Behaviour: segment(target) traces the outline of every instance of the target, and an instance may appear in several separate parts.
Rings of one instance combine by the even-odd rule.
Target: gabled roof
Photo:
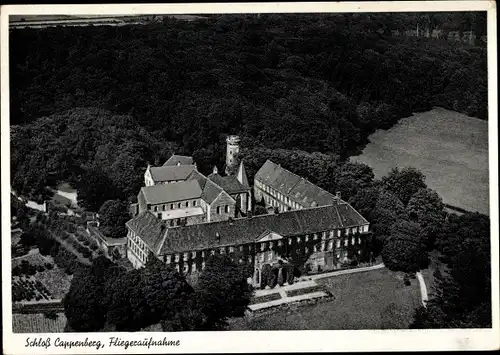
[[[169,228],[164,243],[161,247],[160,255],[176,252],[182,252],[234,245],[252,243],[268,233],[272,232],[285,237],[314,233],[342,228],[359,226],[369,224],[367,220],[360,215],[347,203],[285,212],[277,214],[262,215],[249,218],[243,218],[219,222],[197,224],[181,227]]]
[[[249,186],[246,187],[241,184],[235,176],[222,176],[217,173],[213,173],[208,176],[210,180],[219,186],[225,191],[229,194],[238,193],[244,192],[250,190]]]
[[[294,174],[269,160],[268,159],[258,171],[254,177],[267,185],[272,187],[277,190],[283,194],[288,195],[291,189],[300,181],[301,177],[295,174]]]
[[[198,181],[199,184],[203,191],[201,197],[204,201],[210,204],[222,193],[226,191],[216,183],[210,179],[209,179],[202,174],[197,171],[193,171],[193,173],[188,177],[188,181]],[[212,177],[214,174],[210,174]]]
[[[142,193],[147,204],[157,204],[173,202],[191,199],[200,198],[202,195],[202,190],[197,180],[191,180],[189,181],[184,181],[175,183],[154,185],[142,187],[140,193]]]
[[[204,201],[210,204],[223,192],[222,188],[220,187],[216,184],[208,179],[206,179],[206,180],[201,197]]]
[[[160,248],[163,243],[164,239],[167,229],[166,225],[149,211],[144,211],[136,216],[132,219],[125,223],[127,227],[138,235],[150,249],[156,253],[160,252]]]
[[[273,188],[302,206],[307,208],[334,204],[338,200],[336,196],[319,187],[305,179],[285,169],[269,160],[267,160],[263,166],[259,169],[254,178]]]
[[[163,165],[164,166],[168,166],[187,165],[193,165],[193,158],[188,156],[177,155],[173,154]]]
[[[150,167],[151,176],[155,182],[174,181],[182,180],[182,181],[186,180],[191,173],[196,169],[196,165],[182,165],[178,166],[173,166]]]

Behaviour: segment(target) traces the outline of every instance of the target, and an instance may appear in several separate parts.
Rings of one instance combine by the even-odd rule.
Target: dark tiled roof
[[[141,191],[147,203],[152,204],[157,204],[180,201],[190,199],[200,198],[202,195],[202,190],[197,180],[192,180],[188,181],[185,181],[174,183],[141,187]]]
[[[187,181],[195,180],[199,182],[200,188],[202,188],[203,189],[206,183],[207,179],[205,176],[196,170],[195,170],[188,176]]]
[[[301,179],[291,190],[289,194],[292,199],[304,206],[313,207],[333,204],[336,200],[335,196],[313,184],[307,180]]]
[[[193,165],[193,158],[188,156],[177,155],[173,154],[163,165],[164,166],[168,166],[187,165]]]
[[[159,252],[165,236],[167,229],[166,225],[154,215],[149,211],[144,211],[133,218],[126,223],[126,226],[137,234],[146,244],[150,249],[157,253]]]
[[[198,250],[228,245],[236,245],[254,242],[260,236],[267,232],[271,231],[284,236],[290,236],[320,232],[334,229],[364,225],[369,223],[347,203],[343,204],[290,211],[277,214],[263,215],[250,218],[244,218],[227,221],[211,223],[206,223],[168,229],[164,244],[162,245],[160,254]]]
[[[204,201],[210,204],[216,199],[223,190],[216,184],[208,179],[206,179],[206,180],[201,197]]]
[[[261,181],[267,185],[274,188],[283,194],[288,195],[291,189],[300,181],[301,177],[285,169],[274,163],[269,160],[268,159],[255,175],[255,178]]]
[[[235,176],[222,176],[218,174],[210,174],[208,177],[211,181],[215,183],[219,186],[225,191],[230,194],[234,193],[238,193],[248,191],[250,188],[242,185]]]
[[[210,204],[216,199],[223,190],[220,186],[209,179],[202,174],[197,171],[193,171],[193,173],[188,177],[188,181],[194,180],[198,182],[203,191],[201,197],[204,201]]]
[[[170,166],[154,167],[150,167],[151,174],[154,181],[156,182],[169,181],[186,180],[188,177],[196,167],[195,165],[182,165],[178,166]]]
[[[312,207],[328,205],[335,203],[337,199],[336,196],[317,186],[305,179],[285,169],[269,160],[267,160],[263,166],[259,170],[255,176],[255,178],[267,185],[270,186],[299,204],[305,207]]]

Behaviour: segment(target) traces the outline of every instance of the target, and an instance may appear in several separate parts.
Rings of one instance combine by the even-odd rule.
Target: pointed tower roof
[[[241,161],[238,169],[237,176],[238,181],[244,186],[248,188],[249,184],[245,168],[243,162],[244,161]]]

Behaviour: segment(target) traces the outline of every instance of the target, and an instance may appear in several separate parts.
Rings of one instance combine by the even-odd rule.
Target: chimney
[[[213,174],[218,174],[218,171],[217,166],[214,166],[213,169]]]
[[[342,192],[338,191],[336,193],[336,197],[340,202],[341,197],[341,193]]]

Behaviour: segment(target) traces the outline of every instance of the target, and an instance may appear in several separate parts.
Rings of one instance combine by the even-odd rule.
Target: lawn
[[[420,295],[418,281],[412,280],[411,286],[405,286],[402,281],[404,275],[392,272],[384,268],[377,270],[354,274],[344,275],[318,280],[317,283],[324,286],[335,297],[314,304],[306,305],[291,305],[286,309],[275,312],[265,312],[244,318],[232,319],[230,323],[230,330],[332,330],[381,329],[406,329],[412,320],[415,309],[420,306]]]
[[[370,142],[365,148],[360,156],[351,157],[352,161],[364,163],[372,167],[377,179],[387,174],[391,168],[411,165],[423,172],[426,176],[427,185],[438,192],[443,199],[445,203],[471,211],[477,211],[489,215],[488,128],[488,122],[440,108],[436,108],[430,111],[416,114],[410,117],[401,119],[398,124],[387,130],[378,130],[369,137]]]

